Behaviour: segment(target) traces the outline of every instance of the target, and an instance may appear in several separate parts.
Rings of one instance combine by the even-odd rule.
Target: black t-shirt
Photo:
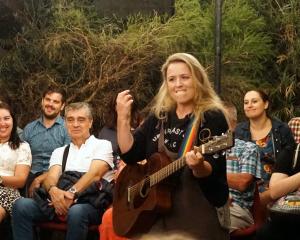
[[[198,181],[201,188],[209,202],[210,202],[215,206],[220,206],[224,205],[228,198],[228,188],[226,174],[226,163],[225,154],[220,154],[216,155],[204,155],[205,159],[212,165],[212,173],[210,176],[203,178],[195,178],[195,181]],[[128,164],[135,163],[144,159],[149,159],[152,154],[158,151],[158,142],[160,130],[160,122],[154,115],[150,115],[145,121],[142,126],[137,129],[134,134],[134,143],[131,149],[126,153],[121,155],[121,158]],[[171,151],[176,153],[179,149],[190,121],[190,116],[188,115],[182,119],[178,119],[177,115],[174,110],[168,114],[167,120],[164,124],[165,134],[164,138],[165,140],[165,146]],[[227,131],[228,127],[225,117],[221,111],[208,111],[204,113],[204,119],[199,127],[196,144],[199,145],[208,135],[209,132],[211,136],[218,136]]]
[[[297,152],[297,147],[295,151],[292,151],[291,151],[287,149],[283,149],[276,162],[274,167],[274,171],[272,172],[277,172],[286,174],[289,176],[293,175],[299,172],[300,172],[300,154],[298,151],[298,155],[297,160],[296,158],[294,163],[295,152],[296,150]]]

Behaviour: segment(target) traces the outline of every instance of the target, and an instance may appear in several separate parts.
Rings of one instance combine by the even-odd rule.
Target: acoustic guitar
[[[171,207],[171,192],[170,186],[165,179],[185,166],[185,157],[182,157],[172,162],[165,153],[155,153],[149,158],[145,164],[126,165],[120,173],[116,181],[113,204],[113,227],[117,235],[125,237],[130,237],[139,233],[144,233],[150,230],[156,219],[158,214],[165,214]],[[218,154],[219,151],[227,149],[233,146],[234,143],[232,131],[227,131],[226,134],[214,137],[208,142],[197,147],[194,147],[195,151],[199,151],[202,154]]]

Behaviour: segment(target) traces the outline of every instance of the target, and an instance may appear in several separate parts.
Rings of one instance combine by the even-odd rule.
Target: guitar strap
[[[71,144],[68,144],[65,149],[63,154],[62,167],[62,174],[65,170],[66,164],[69,151],[70,145]]]
[[[167,149],[164,144],[164,120],[161,121],[160,134],[158,142],[158,151],[161,152],[166,152],[166,153],[169,157],[173,159],[178,157],[182,157],[187,152],[191,150],[195,142],[199,124],[196,123],[194,118],[193,116],[190,120],[188,127],[186,131],[185,136],[183,140],[178,153],[176,157],[170,155],[175,155]]]
[[[160,133],[158,143],[158,152],[163,153],[161,152],[165,152],[164,139],[164,120],[161,120]]]
[[[178,157],[180,157],[184,156],[187,152],[191,150],[195,143],[196,138],[199,124],[197,124],[195,119],[194,116],[190,119],[190,121],[188,127],[185,133],[185,136],[183,140],[178,153]]]

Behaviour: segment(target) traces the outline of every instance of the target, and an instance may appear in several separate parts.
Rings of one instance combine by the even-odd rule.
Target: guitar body
[[[155,222],[158,214],[167,212],[171,207],[171,195],[169,187],[165,180],[151,187],[149,186],[149,182],[147,176],[158,171],[159,170],[170,163],[172,161],[163,153],[154,153],[145,164],[126,165],[119,175],[115,187],[113,206],[113,227],[117,235],[121,236],[130,237],[135,234],[147,232]]]
[[[113,204],[113,227],[117,235],[127,237],[129,238],[135,235],[141,234],[149,231],[157,218],[158,214],[165,213],[171,208],[171,198],[170,185],[167,181],[169,176],[185,166],[186,162],[184,156],[174,161],[170,160],[165,153],[154,153],[148,160],[146,164],[127,165],[121,172],[116,181]],[[212,154],[231,147],[233,146],[234,140],[232,132],[228,131],[227,133],[220,136],[215,136],[208,142],[198,147],[194,146],[194,151],[198,151],[202,154]]]

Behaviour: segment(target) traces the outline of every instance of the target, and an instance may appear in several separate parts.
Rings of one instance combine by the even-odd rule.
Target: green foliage
[[[274,112],[276,116],[286,121],[295,116],[300,116],[300,102],[298,96],[300,88],[299,82],[300,72],[299,58],[300,60],[300,41],[298,35],[300,31],[300,21],[299,17],[300,13],[300,2],[296,0],[278,0],[274,1],[270,0],[265,1],[261,0],[257,0],[253,2],[253,6],[257,9],[257,12],[263,16],[268,25],[268,31],[272,33],[272,35],[274,58],[269,62],[268,66],[270,70],[265,73],[274,79],[270,79],[274,85],[271,96],[273,100]],[[272,75],[267,73],[272,73]]]
[[[168,55],[177,52],[189,52],[196,56],[212,76],[214,57],[214,1],[184,0],[176,0],[175,13],[172,17],[154,15],[146,16],[139,14],[130,16],[126,19],[99,17],[88,0],[69,0],[41,1],[25,0],[26,8],[19,16],[19,21],[23,23],[22,31],[14,37],[11,49],[0,61],[0,86],[7,89],[11,93],[20,115],[20,127],[38,116],[41,93],[49,84],[56,84],[67,90],[69,102],[85,100],[89,102],[95,107],[96,129],[103,124],[103,112],[107,108],[112,95],[128,87],[134,95],[139,108],[146,106],[155,94],[160,83],[160,67]],[[250,3],[246,0],[224,0],[222,33],[223,43],[222,61],[223,65],[222,97],[237,104],[240,110],[244,91],[259,86],[268,87],[278,106],[282,106],[282,98],[276,96],[280,93],[288,96],[289,104],[284,106],[290,109],[290,102],[295,102],[296,90],[300,87],[295,82],[298,78],[299,41],[293,34],[299,30],[298,10],[285,6],[281,9],[272,1],[255,0]],[[283,113],[275,112],[279,116],[292,115],[292,111]],[[279,10],[282,18],[275,17]],[[298,6],[297,0],[290,0]],[[275,29],[280,22],[281,29]],[[258,5],[262,4],[261,10]]]
[[[223,41],[225,69],[229,73],[243,73],[243,75],[253,79],[262,79],[263,75],[266,70],[264,64],[272,55],[272,48],[270,34],[267,33],[267,28],[265,20],[256,13],[247,0],[241,0],[237,1],[224,1],[223,18]]]

